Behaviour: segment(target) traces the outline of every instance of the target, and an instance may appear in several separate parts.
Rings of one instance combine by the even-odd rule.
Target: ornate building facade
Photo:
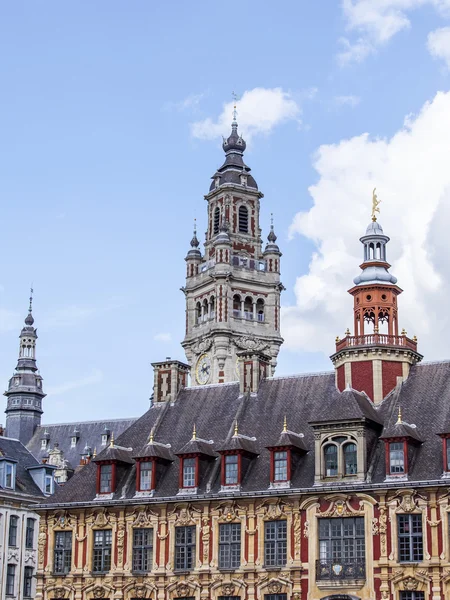
[[[387,264],[387,237],[374,216],[362,240],[364,252],[361,274],[355,278],[353,287],[355,332],[335,341],[334,372],[274,378],[273,371],[282,340],[279,333],[280,255],[273,232],[262,254],[259,230],[259,192],[241,157],[245,146],[234,120],[231,135],[224,143],[226,162],[216,173],[208,196],[208,228],[203,256],[195,234],[187,258],[185,351],[190,365],[168,359],[154,364],[154,406],[116,437],[41,506],[36,599],[45,600],[90,600],[97,599],[208,600],[436,600],[450,597],[450,362],[422,363],[416,340],[399,331],[400,307],[396,304],[401,291]],[[194,370],[195,386],[186,387],[189,365]]]

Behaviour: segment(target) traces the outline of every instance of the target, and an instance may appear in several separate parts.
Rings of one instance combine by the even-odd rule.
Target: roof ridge
[[[73,426],[95,423],[104,423],[133,420],[136,421],[141,417],[122,417],[124,418],[108,419],[103,420],[81,421],[77,421],[62,423],[58,423],[42,424],[36,427],[35,432],[40,429],[56,426],[62,426],[75,425]]]
[[[305,373],[295,374],[280,376],[274,376],[266,377],[265,380],[271,380],[292,379],[296,379],[304,377],[318,376],[329,375],[334,374],[334,371],[331,370],[329,371],[309,372]]]

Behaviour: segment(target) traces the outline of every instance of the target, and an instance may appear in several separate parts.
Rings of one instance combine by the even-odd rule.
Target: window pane
[[[151,571],[152,567],[153,551],[153,528],[145,528],[143,529],[135,529],[133,533],[133,571],[144,572]]]
[[[273,521],[265,523],[265,538],[264,542],[265,550],[265,565],[270,566],[285,566],[287,559],[287,526],[286,521]]]
[[[234,569],[240,567],[241,547],[241,525],[237,523],[233,523],[229,524],[219,524],[219,568],[224,569]]]
[[[390,467],[390,471],[392,474],[399,473],[404,473],[404,446],[402,442],[389,443]]]
[[[191,526],[187,527],[175,527],[175,569],[184,570],[192,569],[194,567],[195,551],[195,526]]]
[[[325,474],[328,477],[332,476],[336,476],[338,471],[338,448],[333,444],[329,444],[324,447]]]
[[[402,562],[415,562],[423,560],[423,548],[422,525],[422,515],[413,514],[413,515],[397,515],[398,535],[399,561]]]
[[[234,485],[238,484],[238,455],[226,455],[225,458],[225,485]]]
[[[101,468],[100,481],[100,493],[110,493],[112,490],[112,465],[101,465],[100,470]]]
[[[18,517],[13,515],[11,517],[10,515],[9,533],[8,540],[9,546],[16,547],[17,545],[17,537],[18,521]]]
[[[196,459],[194,458],[183,459],[183,487],[195,487],[195,477]]]
[[[288,481],[288,467],[287,452],[285,451],[279,452],[274,452],[274,481]]]
[[[350,443],[345,445],[343,450],[344,456],[344,471],[345,475],[352,475],[357,473],[357,449],[356,444]]]
[[[316,568],[317,579],[330,580],[360,579],[365,577],[365,542],[364,517],[346,518],[319,519],[319,557]]]
[[[143,491],[151,490],[152,478],[152,474],[153,462],[149,461],[143,461],[140,465],[140,490]]]

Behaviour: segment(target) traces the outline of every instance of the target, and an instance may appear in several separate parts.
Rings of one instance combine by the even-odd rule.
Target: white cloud
[[[433,57],[445,60],[446,67],[450,69],[450,27],[444,27],[431,32],[430,32],[427,38],[427,46],[430,53]]]
[[[386,233],[392,240],[388,246],[388,259],[393,266],[390,271],[398,277],[399,284],[405,291],[399,299],[399,327],[405,327],[410,335],[418,334],[420,351],[430,359],[449,357],[450,320],[446,299],[450,293],[450,255],[448,251],[448,232],[450,225],[450,170],[448,166],[448,140],[450,136],[450,93],[440,93],[425,105],[417,116],[408,116],[403,127],[390,139],[375,139],[366,134],[319,148],[314,162],[320,180],[309,189],[314,204],[310,210],[296,215],[290,229],[290,235],[302,234],[315,243],[316,247],[306,274],[297,278],[295,285],[296,305],[283,308],[283,334],[289,349],[332,352],[334,338],[338,333],[341,337],[347,327],[352,328],[352,298],[345,292],[351,287],[353,278],[360,272],[358,266],[362,261],[362,247],[359,240],[370,220],[371,194],[374,187],[382,200],[380,220]]]
[[[181,112],[188,110],[196,110],[198,107],[201,101],[205,96],[207,94],[203,93],[196,94],[192,93],[180,101],[176,102],[169,101],[163,106],[164,110],[175,110]]]
[[[356,107],[359,103],[360,103],[361,99],[359,96],[351,95],[344,95],[340,96],[336,96],[334,100],[335,100],[335,103],[339,106],[348,106],[352,108]]]
[[[450,0],[343,0],[342,5],[348,31],[354,32],[359,36],[357,40],[353,42],[344,37],[340,41],[344,46],[343,50],[338,54],[338,62],[343,65],[353,62],[361,62],[378,47],[388,42],[394,35],[411,26],[409,15],[412,11],[428,5],[434,7],[440,15],[446,17],[450,16]]]
[[[103,382],[103,375],[102,371],[98,369],[94,369],[92,373],[89,375],[80,379],[66,382],[57,386],[51,386],[46,389],[47,396],[52,396],[59,395],[84,387]]]
[[[290,120],[300,121],[301,108],[291,94],[280,88],[255,88],[244,93],[242,97],[237,103],[238,119],[240,131],[244,134],[247,141],[257,134],[269,134],[277,125]],[[209,118],[191,124],[191,132],[194,137],[201,139],[216,139],[221,135],[229,135],[233,109],[233,102],[224,104],[222,112],[216,120]],[[317,90],[309,90],[309,95],[314,95]]]
[[[160,332],[162,333],[155,334],[153,339],[156,341],[165,342],[170,342],[172,339],[172,337],[170,333],[164,332]]]

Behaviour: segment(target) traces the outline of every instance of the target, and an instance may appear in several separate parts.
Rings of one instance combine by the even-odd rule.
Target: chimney
[[[187,385],[190,366],[186,364],[168,357],[165,361],[152,363],[154,370],[154,385],[153,389],[154,399],[154,403],[169,402],[175,401],[179,391]]]
[[[252,393],[256,393],[259,388],[260,381],[269,375],[270,357],[260,352],[250,351],[246,350],[236,353],[240,360],[239,361],[239,373],[240,393],[244,394],[249,391]]]

